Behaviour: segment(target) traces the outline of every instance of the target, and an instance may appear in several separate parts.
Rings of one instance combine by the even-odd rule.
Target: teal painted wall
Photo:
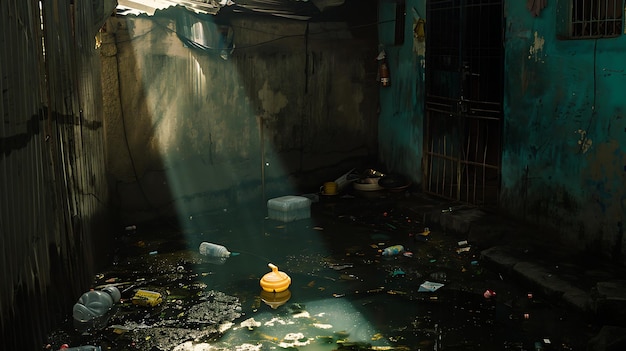
[[[553,1],[536,17],[527,9],[525,1],[505,1],[505,65],[501,209],[509,214],[549,228],[556,238],[566,245],[624,261],[626,246],[622,235],[626,213],[626,98],[623,92],[626,82],[626,36],[605,39],[563,40],[557,38],[557,25],[563,21],[563,14],[557,10],[558,1]],[[412,30],[414,19],[426,14],[424,0],[406,0],[405,44],[393,46],[394,31],[395,5],[392,1],[381,0],[379,8],[379,41],[387,52],[391,73],[391,87],[380,88],[379,155],[388,170],[409,175],[416,183],[421,181],[422,167],[424,112],[424,48],[414,43]]]
[[[580,40],[562,40],[557,38],[557,24],[563,14],[557,10],[557,2],[553,1],[535,18],[525,7],[525,2],[506,0],[504,130],[501,206],[511,213],[554,228],[554,233],[574,246],[622,259],[625,246],[622,236],[626,209],[626,100],[622,89],[626,86],[626,37]]]
[[[410,178],[414,183],[420,183],[422,176],[421,166],[422,158],[424,107],[424,66],[425,42],[419,42],[413,35],[413,26],[420,16],[425,16],[425,5],[424,1],[407,0],[404,31],[404,43],[400,45],[394,45],[395,31],[396,3],[389,1],[381,1],[379,9],[379,39],[381,48],[385,50],[390,68],[391,82],[391,87],[380,88],[380,115],[378,127],[379,154],[380,160],[384,163],[387,172],[398,173]]]

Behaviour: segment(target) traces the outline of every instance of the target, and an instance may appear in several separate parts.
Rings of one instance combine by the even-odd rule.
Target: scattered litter
[[[464,241],[459,241],[458,244],[458,246],[464,246],[468,244],[468,241],[466,240],[462,240]]]
[[[160,293],[153,291],[140,289],[134,295],[131,300],[133,304],[143,306],[149,306],[153,307],[159,305],[163,301],[162,296]]]
[[[322,231],[324,230],[324,228],[319,226],[316,226],[312,228],[315,230]]]
[[[382,253],[383,256],[393,256],[398,254],[404,251],[404,247],[401,245],[395,245],[388,247],[383,250]]]
[[[426,281],[425,282],[421,284],[418,290],[418,292],[433,292],[444,286],[444,284],[434,282]]]
[[[496,292],[490,289],[487,289],[483,294],[483,296],[487,299],[489,299],[496,296]]]
[[[227,258],[231,256],[231,252],[225,247],[221,245],[213,243],[207,242],[202,242],[199,247],[199,253],[204,256],[220,258]]]
[[[333,326],[330,324],[315,323],[312,325],[316,328],[323,329],[331,329]]]
[[[305,346],[309,344],[310,340],[303,335],[305,334],[299,333],[289,333],[282,339],[285,341],[292,341],[291,343],[281,342],[279,346],[284,348],[301,346]]]
[[[400,276],[404,276],[405,274],[406,273],[402,270],[400,269],[397,269],[393,270],[393,271],[391,275],[393,277]]]
[[[465,252],[471,251],[469,250],[472,249],[468,246],[466,247],[460,248],[455,251],[460,254],[460,253]]]
[[[408,251],[404,251],[402,255],[406,257],[413,257],[413,253]]]
[[[254,318],[250,318],[246,320],[245,320],[240,323],[240,327],[245,327],[249,329],[247,330],[252,330],[257,327],[261,326],[261,323],[256,321]]]
[[[329,267],[330,268],[334,270],[343,270],[348,268],[352,268],[354,267],[353,264],[330,264]]]

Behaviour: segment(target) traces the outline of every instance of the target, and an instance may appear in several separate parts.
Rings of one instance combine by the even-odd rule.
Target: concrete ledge
[[[521,260],[516,258],[508,248],[501,246],[496,246],[485,250],[481,251],[481,258],[487,262],[499,266],[505,269],[508,273],[512,271],[514,266]]]
[[[537,263],[526,261],[517,254],[514,249],[504,246],[497,246],[485,250],[481,252],[481,258],[487,262],[495,265],[512,275],[519,277],[550,298],[556,300],[560,300],[574,308],[586,314],[593,313],[595,309],[593,300],[590,294],[556,275],[545,267]]]

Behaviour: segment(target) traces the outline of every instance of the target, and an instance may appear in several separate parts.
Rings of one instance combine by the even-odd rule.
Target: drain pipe
[[[262,204],[265,204],[265,196],[266,198],[265,191],[265,159],[264,136],[264,118],[261,116],[259,116],[259,136],[260,140],[261,164],[261,179],[262,185],[261,183],[262,189]]]

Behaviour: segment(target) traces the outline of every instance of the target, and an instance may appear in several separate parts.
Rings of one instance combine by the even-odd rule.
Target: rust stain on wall
[[[621,152],[619,143],[615,140],[608,141],[610,142],[598,144],[593,147],[597,150],[593,153],[593,158],[589,160],[590,163],[588,169],[588,173],[590,178],[595,181],[602,181],[606,179],[608,174],[614,174],[616,169],[617,169],[621,166],[615,162],[615,155]],[[622,154],[622,158],[621,163],[622,165],[626,163],[626,154]]]

